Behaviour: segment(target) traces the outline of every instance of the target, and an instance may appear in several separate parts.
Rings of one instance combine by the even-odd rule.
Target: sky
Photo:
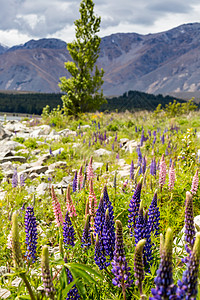
[[[49,38],[58,38],[68,42],[75,40],[74,21],[80,17],[79,11],[80,0],[0,0],[0,44],[10,46],[22,44],[32,39]],[[95,5],[94,9],[97,16],[101,16],[101,29],[99,35],[101,37],[120,32],[135,32],[141,34],[155,33],[167,30],[187,23],[200,22],[200,5],[199,0],[137,0],[93,0]]]

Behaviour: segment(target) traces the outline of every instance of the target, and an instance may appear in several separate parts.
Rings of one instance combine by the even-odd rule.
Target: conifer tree
[[[75,26],[75,35],[76,39],[72,42],[67,44],[67,48],[71,56],[73,61],[69,61],[65,63],[65,67],[72,77],[68,78],[64,77],[60,78],[59,88],[67,94],[62,96],[63,106],[65,113],[75,115],[82,112],[93,111],[99,108],[101,104],[105,102],[102,89],[100,89],[103,83],[103,79],[102,78],[104,73],[103,69],[99,70],[96,63],[100,50],[100,45],[101,39],[97,35],[100,29],[101,18],[94,15],[94,4],[92,0],[82,0],[80,4],[80,18],[74,22]]]

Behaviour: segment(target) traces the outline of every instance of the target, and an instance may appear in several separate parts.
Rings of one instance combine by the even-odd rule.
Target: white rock
[[[49,188],[49,184],[44,182],[43,182],[37,186],[36,191],[39,195],[44,195],[45,193]]]
[[[99,149],[95,151],[94,152],[95,155],[100,156],[107,155],[111,155],[112,153],[112,152],[102,148]]]
[[[6,298],[10,297],[11,293],[9,290],[0,288],[0,299],[8,299]]]

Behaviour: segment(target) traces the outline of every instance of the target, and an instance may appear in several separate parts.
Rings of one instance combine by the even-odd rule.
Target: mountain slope
[[[135,33],[121,33],[115,34],[102,38],[101,45],[101,50],[98,62],[99,67],[103,67],[105,71],[103,88],[105,95],[119,95],[129,90],[138,90],[156,94],[160,93],[183,92],[194,92],[200,90],[200,23],[195,23],[191,24],[185,24],[171,30],[155,34],[142,35]],[[37,41],[31,40],[23,45],[17,46],[7,49],[0,50],[0,90],[10,90],[46,92],[59,92],[58,84],[60,76],[69,76],[64,67],[64,62],[71,59],[69,54],[66,49],[66,43],[60,40],[54,39],[42,39]]]

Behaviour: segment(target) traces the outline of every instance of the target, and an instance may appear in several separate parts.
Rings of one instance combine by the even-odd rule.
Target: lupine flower
[[[108,207],[109,211],[110,221],[111,226],[113,229],[114,231],[114,222],[113,207],[111,201],[110,202],[107,190],[107,186],[105,184],[103,191],[103,197],[104,211],[106,211]]]
[[[114,151],[114,142],[112,145],[112,151]]]
[[[103,242],[101,238],[99,240],[99,236],[97,233],[96,238],[95,247],[95,251],[94,260],[95,262],[98,266],[100,270],[104,269],[107,265],[106,262],[106,258],[104,253],[104,249]]]
[[[12,215],[12,228],[11,230],[12,234],[11,238],[12,242],[12,253],[14,261],[15,268],[19,268],[23,267],[23,261],[20,244],[19,239],[18,222],[17,214],[15,211]]]
[[[142,161],[142,167],[141,165],[142,169],[142,174],[144,174],[146,170],[146,165],[147,163],[146,158],[147,157],[143,156]]]
[[[94,178],[93,168],[92,165],[93,158],[91,155],[90,161],[87,168],[87,178],[88,182],[89,180]]]
[[[195,228],[194,223],[193,208],[193,204],[192,195],[189,193],[191,192],[186,192],[186,196],[185,219],[185,240],[189,245],[191,250],[194,244],[195,238]]]
[[[156,164],[155,157],[154,157],[151,162],[150,167],[150,173],[152,176],[156,176]]]
[[[37,230],[36,219],[34,215],[34,212],[33,207],[27,207],[25,217],[25,227],[26,237],[25,242],[27,246],[27,250],[25,255],[27,258],[27,260],[32,260],[33,264],[35,262],[36,256],[37,238]]]
[[[75,284],[68,293],[67,296],[66,300],[75,300],[80,299],[80,294],[79,296],[78,290],[76,286],[76,284]],[[69,269],[66,266],[67,279],[67,283],[69,284],[74,281],[71,273]],[[65,255],[64,260],[64,262],[67,263],[67,258]]]
[[[116,131],[115,138],[115,142],[117,142],[117,133]]]
[[[165,184],[166,176],[166,165],[164,157],[164,154],[162,154],[162,158],[161,159],[159,169],[160,167],[159,174],[159,185],[161,188],[161,190],[164,184]]]
[[[138,167],[142,162],[142,154],[140,148],[141,147],[137,147],[136,151],[138,155]]]
[[[98,208],[96,212],[95,221],[94,228],[95,226],[95,234],[99,234],[97,235],[101,236],[104,222],[105,218],[105,214],[104,203],[103,196],[100,200]]]
[[[169,154],[168,149],[167,147],[165,150],[165,155],[167,156]]]
[[[144,132],[144,130],[143,130],[141,135],[140,146],[143,146],[143,142],[145,141]]]
[[[83,187],[83,179],[82,170],[82,166],[81,166],[77,175],[77,189],[75,190],[79,190],[78,191],[82,189]]]
[[[172,299],[176,299],[176,287],[173,282],[172,263],[172,247],[173,237],[172,230],[168,227],[165,238],[165,242],[163,241],[163,237],[161,234],[161,247],[160,251],[161,259],[159,268],[157,271],[157,276],[155,279],[156,288],[151,289],[153,297],[150,297],[149,300],[155,300]]]
[[[88,249],[90,247],[91,243],[90,226],[90,217],[91,216],[87,215],[84,227],[82,238],[82,242],[81,246],[82,248],[86,248]]]
[[[125,290],[126,288],[131,286],[133,280],[130,280],[130,269],[127,264],[124,251],[123,236],[122,224],[121,221],[117,220],[116,223],[116,229],[115,246],[114,257],[112,263],[112,273],[116,276],[112,279],[112,283],[116,286],[121,287],[122,289],[123,294],[125,294]]]
[[[69,245],[73,246],[75,245],[74,241],[75,239],[74,235],[75,236],[74,228],[73,227],[69,216],[69,212],[67,210],[65,217],[65,221],[63,225],[63,231],[64,243],[67,250],[68,246]]]
[[[119,160],[119,153],[117,153],[116,158],[117,159]]]
[[[24,175],[22,173],[20,176],[20,185],[21,187],[25,186],[25,182]]]
[[[148,224],[151,232],[155,234],[156,237],[159,233],[159,229],[160,213],[159,209],[157,205],[157,192],[155,192],[153,198],[153,199],[149,207],[148,214]]]
[[[163,144],[165,143],[165,138],[164,133],[161,138],[162,145]]]
[[[102,239],[105,252],[105,255],[110,257],[110,260],[112,260],[113,256],[115,242],[115,238],[114,225],[113,227],[110,221],[109,211],[108,207],[105,214],[105,218],[102,231]]]
[[[175,177],[175,173],[173,161],[169,170],[169,184],[168,182],[169,190],[170,190],[174,189]]]
[[[129,208],[128,210],[130,214],[128,216],[128,227],[129,227],[131,231],[131,236],[132,234],[132,229],[135,228],[136,221],[136,217],[137,219],[140,203],[140,198],[142,185],[142,181],[140,181],[137,186],[132,198],[130,201]]]
[[[76,210],[71,198],[70,193],[70,186],[67,187],[66,196],[66,203],[67,211],[69,212],[69,216],[70,218],[73,217],[77,216]]]
[[[150,229],[148,223],[148,221],[144,218],[143,213],[143,205],[141,200],[138,216],[138,217],[136,221],[136,224],[134,232],[135,242],[135,246],[141,239],[145,239],[146,241],[146,243],[144,247],[143,256],[144,265],[147,266],[152,259],[152,247],[151,242]]]
[[[130,180],[134,180],[134,164],[132,159],[130,169]]]
[[[50,298],[50,299],[54,299],[55,290],[53,284],[49,267],[49,257],[48,246],[44,245],[42,249],[41,263],[42,275],[42,279],[46,296]]]
[[[58,227],[63,225],[63,218],[61,210],[61,207],[59,202],[55,194],[54,188],[52,184],[51,190],[52,200],[52,202],[54,214],[56,221]]]
[[[53,153],[51,147],[49,149],[49,153],[52,157],[53,155]]]
[[[7,237],[7,248],[11,250],[12,250],[12,230],[11,230]]]
[[[192,181],[192,184],[190,192],[193,194],[191,195],[195,195],[197,191],[199,182],[198,171],[198,169],[197,169]]]
[[[72,191],[75,192],[76,192],[77,188],[77,171],[76,169],[74,176],[72,186]]]
[[[193,248],[188,260],[187,267],[186,271],[184,271],[182,279],[182,281],[179,280],[178,282],[177,295],[177,299],[180,300],[178,299],[192,300],[190,299],[196,300],[198,284],[199,265],[200,261],[200,234],[199,231],[196,235],[196,237]]]
[[[13,188],[17,187],[18,183],[18,178],[17,169],[15,168],[12,178],[12,186]]]
[[[134,259],[134,275],[136,279],[136,281],[135,283],[138,287],[140,294],[141,300],[142,298],[143,293],[142,288],[142,283],[144,279],[144,272],[143,255],[143,249],[146,241],[145,240],[144,238],[137,243],[135,250]]]
[[[96,196],[94,192],[93,186],[93,182],[91,178],[89,184],[89,208],[90,208],[89,210],[89,214],[93,216],[94,218],[97,208],[97,201]],[[93,208],[92,205],[92,198],[93,200]]]

